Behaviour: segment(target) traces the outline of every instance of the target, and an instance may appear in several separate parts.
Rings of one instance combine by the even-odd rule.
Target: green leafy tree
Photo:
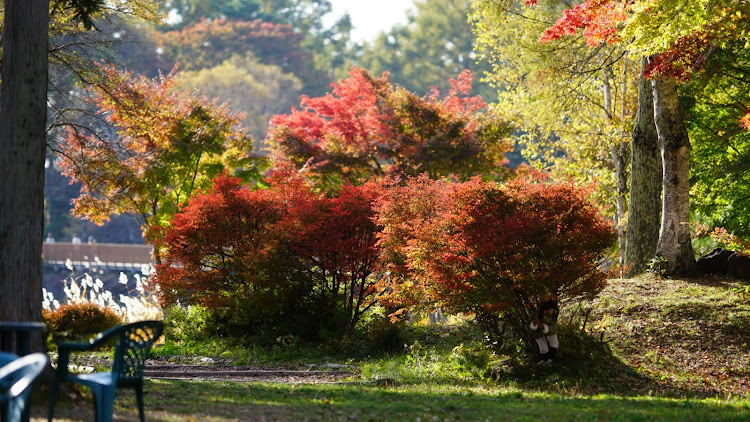
[[[332,82],[349,68],[349,58],[348,47],[351,41],[350,34],[352,27],[350,17],[346,14],[328,24],[333,5],[327,0],[268,0],[265,6],[266,10],[273,10],[279,22],[290,24],[299,33],[304,35],[303,46],[307,52],[314,56],[313,66],[320,76],[319,80],[306,82],[305,92],[309,95],[320,95],[326,92]]]
[[[421,0],[414,3],[414,11],[409,13],[408,22],[381,33],[372,43],[365,43],[361,56],[356,59],[357,64],[375,74],[380,74],[386,70],[393,82],[415,93],[426,94],[434,87],[444,90],[450,89],[447,80],[467,69],[477,76],[481,77],[492,68],[485,62],[480,62],[474,49],[476,41],[467,17],[470,8],[468,1],[442,0]],[[486,83],[477,83],[472,91],[488,101],[496,97],[497,92]]]
[[[620,257],[623,264],[625,253],[625,226],[627,221],[630,148],[630,132],[636,112],[636,85],[639,69],[621,46],[605,44],[589,48],[584,37],[569,37],[557,42],[543,44],[538,41],[564,7],[560,2],[543,2],[532,8],[508,2],[474,1],[471,17],[482,56],[493,68],[486,78],[499,88],[499,107],[513,113],[523,134],[520,139],[524,157],[534,166],[549,172],[554,177],[573,177],[584,183],[597,183],[595,196],[604,213],[612,218],[618,233]]]
[[[290,24],[299,29],[301,33],[321,32],[325,26],[322,19],[331,12],[331,3],[326,0],[234,0],[218,2],[211,0],[171,0],[161,3],[161,10],[174,16],[178,20],[171,25],[175,29],[180,29],[194,25],[204,20],[213,20],[222,19],[251,21],[256,19],[268,22]]]
[[[539,40],[544,43],[576,38],[582,35],[592,48],[607,44],[623,44],[625,48],[641,57],[647,57],[649,61],[644,73],[652,79],[652,88],[655,126],[662,158],[663,187],[660,235],[656,247],[656,255],[666,261],[665,271],[691,273],[695,267],[689,229],[689,171],[690,141],[679,106],[676,84],[700,67],[704,53],[713,45],[734,40],[747,40],[747,28],[742,17],[748,6],[743,3],[728,1],[687,3],[671,0],[652,2],[643,1],[629,2],[617,0],[586,0],[565,11],[545,32]],[[538,0],[527,0],[526,5],[530,7],[537,6]],[[492,4],[479,0],[478,5]]]
[[[191,71],[181,72],[179,89],[190,91],[200,89],[212,97],[227,99],[233,111],[245,113],[241,121],[257,141],[254,148],[259,151],[267,146],[261,142],[267,132],[268,122],[273,115],[288,111],[299,99],[303,85],[301,81],[291,73],[284,73],[280,66],[262,64],[251,53],[244,56],[233,56],[217,66]]]
[[[172,27],[178,29],[196,24],[204,19],[213,20],[222,18],[251,20],[268,18],[262,10],[262,6],[263,0],[234,0],[217,2],[209,0],[171,0],[161,3],[161,10],[173,17]]]
[[[226,105],[219,105],[195,93],[174,92],[177,74],[169,74],[157,80],[150,80],[142,76],[138,77],[109,65],[101,65],[102,77],[94,87],[92,100],[115,132],[109,134],[85,132],[78,128],[70,129],[65,143],[60,145],[60,165],[65,175],[82,184],[80,195],[75,200],[75,212],[97,222],[105,221],[110,215],[128,212],[139,215],[144,225],[144,239],[153,242],[157,237],[158,230],[166,226],[171,218],[194,191],[209,188],[213,176],[224,171],[239,171],[249,178],[256,170],[254,158],[250,154],[251,140],[238,125],[238,118],[231,114]]]
[[[684,2],[664,0],[655,3],[643,2],[628,3],[620,1],[587,1],[573,9],[569,15],[561,17],[548,32],[549,37],[558,37],[576,28],[584,28],[584,35],[592,42],[618,42],[620,36],[629,41],[628,49],[650,56],[645,74],[652,79],[655,124],[663,160],[663,181],[662,222],[656,255],[665,259],[668,271],[691,273],[695,266],[688,225],[689,218],[689,161],[691,146],[677,97],[677,84],[702,69],[705,59],[712,49],[736,42],[748,43],[750,31],[747,18],[750,7],[746,3],[727,0],[711,2]],[[750,120],[749,112],[739,122]]]
[[[684,103],[689,109],[685,119],[693,142],[691,157],[691,186],[692,203],[699,220],[714,227],[721,227],[745,239],[750,238],[750,197],[748,176],[750,168],[750,132],[738,123],[750,108],[750,55],[742,43],[729,43],[722,47],[714,49],[706,60],[703,71],[695,75],[682,91],[687,94]]]

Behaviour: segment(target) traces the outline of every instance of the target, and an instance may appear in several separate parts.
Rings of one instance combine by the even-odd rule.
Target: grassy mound
[[[709,276],[682,280],[662,279],[650,276],[627,280],[614,280],[595,302],[591,322],[593,329],[604,334],[605,340],[618,360],[649,380],[650,387],[657,391],[695,394],[701,396],[747,395],[750,390],[750,298],[745,292],[745,285],[728,277]]]

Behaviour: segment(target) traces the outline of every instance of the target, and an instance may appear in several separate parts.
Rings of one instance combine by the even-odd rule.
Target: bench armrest
[[[58,350],[77,351],[87,351],[95,348],[107,341],[113,336],[119,334],[121,327],[117,326],[103,332],[99,334],[93,339],[88,342],[58,342]]]

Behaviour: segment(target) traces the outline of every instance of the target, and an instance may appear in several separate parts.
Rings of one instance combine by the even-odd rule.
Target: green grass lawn
[[[206,381],[148,381],[146,387],[147,421],[504,421],[508,420],[561,421],[750,421],[750,371],[750,299],[736,280],[712,277],[689,280],[662,280],[648,277],[630,280],[614,280],[594,302],[583,332],[579,324],[563,324],[571,312],[563,313],[560,354],[553,366],[539,365],[498,353],[492,355],[477,346],[480,335],[471,325],[412,327],[405,337],[406,347],[397,353],[364,354],[332,353],[325,349],[294,346],[293,350],[267,350],[225,347],[213,343],[184,349],[185,354],[211,355],[210,350],[223,350],[212,356],[242,363],[296,367],[306,363],[334,362],[347,363],[353,370],[352,378],[338,383],[285,383]],[[75,400],[56,412],[62,421],[93,420],[93,407],[84,400]],[[137,420],[133,392],[119,392],[114,420]],[[36,401],[33,420],[45,420],[44,403]],[[174,352],[176,348],[164,347],[159,353]]]
[[[425,384],[381,387],[373,383],[299,384],[215,382],[210,381],[149,381],[146,387],[147,420],[154,421],[369,421],[549,421],[750,421],[750,399],[680,399],[646,396],[590,395],[569,395],[540,392],[530,392],[493,386],[454,386]],[[134,399],[127,394],[119,394],[116,411],[116,420],[137,420]],[[59,410],[60,420],[91,420],[94,411],[89,407],[76,406]]]

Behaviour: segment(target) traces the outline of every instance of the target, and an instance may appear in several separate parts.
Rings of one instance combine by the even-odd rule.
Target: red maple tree
[[[541,37],[541,42],[546,42],[566,36],[574,35],[578,30],[582,30],[589,46],[596,46],[603,42],[612,43],[619,41],[617,34],[617,24],[625,20],[627,3],[619,0],[587,0],[569,9],[565,10],[562,15]],[[530,5],[535,5],[537,1],[527,2]]]
[[[392,85],[386,73],[377,79],[363,69],[353,68],[348,77],[333,85],[333,92],[322,97],[302,97],[300,109],[294,109],[288,115],[278,115],[271,119],[268,139],[277,158],[283,161],[290,161],[298,168],[306,170],[324,184],[337,186],[343,182],[395,175],[412,175],[425,172],[432,177],[452,175],[463,178],[473,175],[498,173],[506,162],[504,155],[510,148],[510,143],[503,138],[510,132],[509,124],[491,113],[479,113],[485,105],[481,98],[468,96],[471,85],[471,75],[467,70],[453,81],[451,91],[443,97],[437,90],[425,97],[420,97],[404,89]]]
[[[382,193],[383,186],[373,181],[360,186],[344,185],[335,197],[320,197],[316,200],[296,206],[284,230],[290,246],[290,252],[298,257],[302,265],[314,279],[328,303],[338,311],[335,320],[336,331],[351,335],[361,316],[376,303],[383,289],[379,286],[380,274],[379,249],[377,245],[377,235],[379,228],[374,221],[373,204]]]
[[[168,248],[164,263],[157,267],[156,280],[162,292],[161,300],[164,305],[179,302],[185,304],[199,304],[211,308],[229,305],[233,296],[242,293],[243,286],[264,286],[267,281],[262,276],[263,259],[274,254],[278,242],[271,229],[283,218],[284,210],[269,190],[253,190],[242,186],[240,179],[223,175],[216,178],[212,190],[192,197],[186,207],[172,219],[171,226],[166,232],[163,242]]]

